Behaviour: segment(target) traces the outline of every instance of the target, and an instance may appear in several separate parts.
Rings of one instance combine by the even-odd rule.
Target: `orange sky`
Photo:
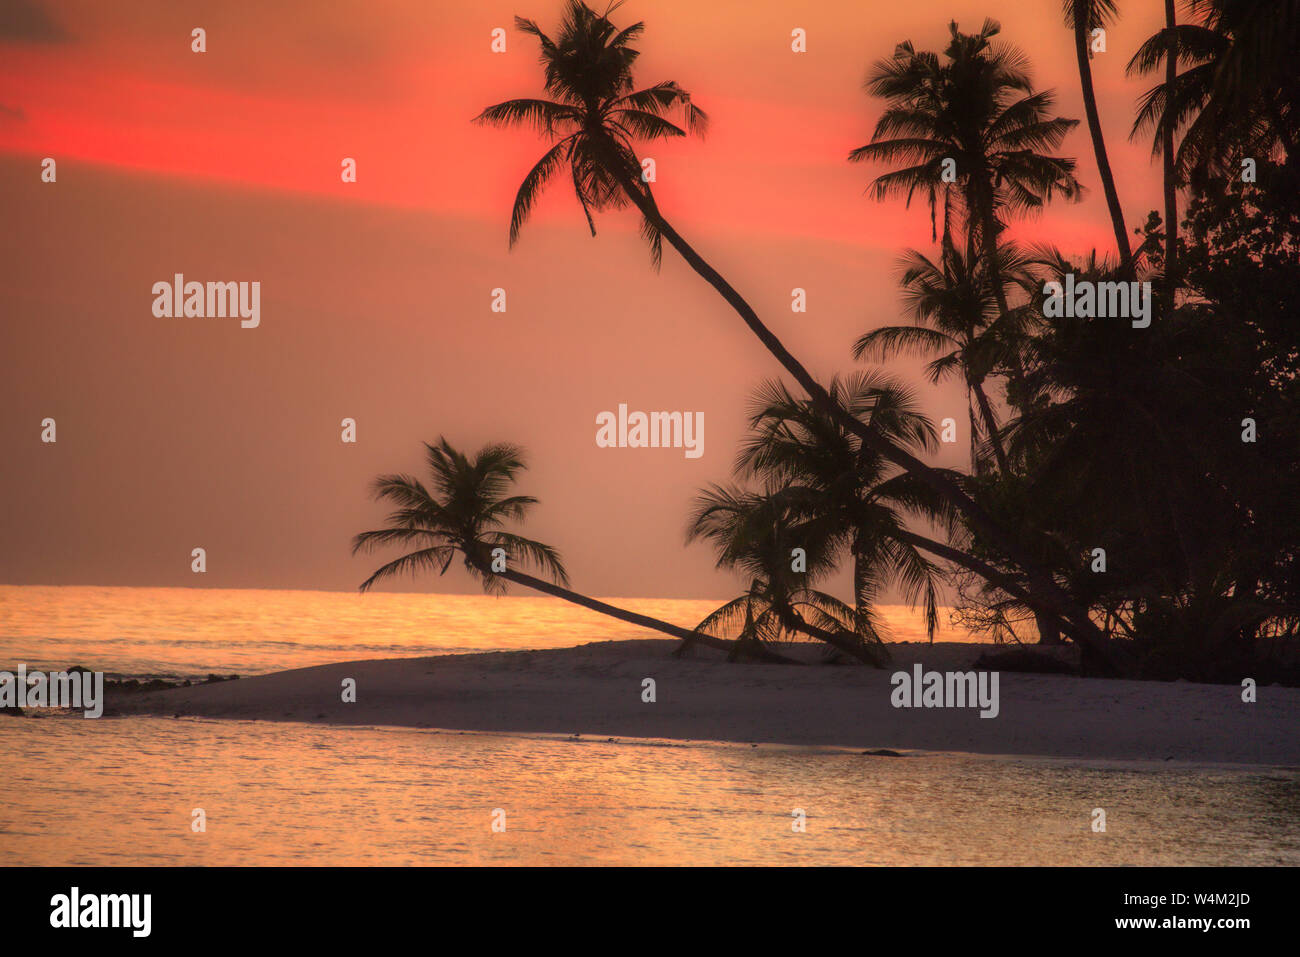
[[[554,27],[557,0],[476,3],[103,3],[9,1],[0,15],[0,178],[9,228],[3,234],[0,440],[7,452],[0,488],[7,512],[0,582],[350,588],[365,575],[366,561],[347,557],[346,539],[379,517],[363,490],[373,473],[418,467],[418,442],[442,432],[466,447],[494,438],[521,442],[533,453],[528,488],[544,500],[529,528],[564,551],[577,586],[598,595],[716,596],[735,590],[703,547],[681,548],[685,509],[695,487],[727,477],[748,389],[778,368],[706,285],[667,252],[662,274],[652,272],[630,216],[603,216],[594,242],[570,193],[553,188],[513,253],[504,242],[514,188],[544,147],[535,136],[478,128],[468,121],[487,103],[540,92],[534,44],[511,28],[506,54],[490,53],[490,31],[520,13]],[[893,263],[904,245],[929,246],[928,214],[862,196],[873,170],[845,162],[845,153],[867,140],[879,107],[860,90],[866,67],[903,39],[941,49],[950,17],[971,31],[989,14],[1030,57],[1038,86],[1056,88],[1061,115],[1083,117],[1070,39],[1054,3],[929,3],[632,2],[614,18],[646,20],[640,80],[678,79],[713,118],[707,140],[654,145],[661,208],[753,303],[797,354],[822,374],[852,366],[847,347],[866,328],[898,319]],[[1125,142],[1141,82],[1123,79],[1126,58],[1160,22],[1162,3],[1128,4],[1093,72],[1130,228],[1160,199],[1147,145]],[[201,280],[261,280],[263,326],[154,319],[150,285],[179,271]],[[596,449],[594,415],[617,406],[704,411],[707,453],[698,461],[668,451]],[[1113,243],[1083,127],[1065,142],[1090,195],[1029,225],[1033,235],[1076,250]],[[961,397],[949,389],[925,390],[928,411],[965,420]],[[343,415],[358,418],[360,444],[342,446],[336,425]],[[190,573],[188,554],[198,544],[212,555],[205,580]],[[60,422],[57,447],[39,444],[39,421],[49,414]],[[809,314],[789,313],[791,287],[808,289]],[[507,288],[509,312],[488,311],[488,290]],[[339,182],[341,157],[358,159],[358,183]],[[39,160],[57,158],[58,183],[40,183]],[[789,52],[791,28],[808,31],[808,53]],[[208,53],[190,52],[190,30],[206,28]],[[416,586],[468,591],[463,577]]]

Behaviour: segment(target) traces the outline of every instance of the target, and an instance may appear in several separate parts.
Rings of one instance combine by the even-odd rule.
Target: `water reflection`
[[[88,721],[51,717],[0,720],[0,843],[8,859],[40,864],[1040,864],[1300,864],[1300,772],[1289,770],[1097,765],[939,755],[886,759],[841,751],[552,739],[410,730],[142,718]],[[1095,806],[1107,809],[1107,834],[1093,834],[1089,815]],[[191,810],[206,810],[207,833],[190,832]],[[491,833],[490,814],[504,809],[507,831]],[[794,808],[807,811],[806,833],[792,829]]]

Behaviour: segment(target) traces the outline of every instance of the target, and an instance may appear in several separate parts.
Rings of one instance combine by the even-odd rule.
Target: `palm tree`
[[[758,493],[714,485],[697,496],[687,540],[708,539],[715,543],[718,555],[717,566],[741,570],[750,578],[746,592],[714,611],[697,626],[697,632],[713,635],[738,628],[737,649],[763,648],[802,637],[823,641],[831,648],[879,668],[890,658],[871,619],[813,586],[833,569],[836,535],[824,516],[800,516],[786,491],[769,487]],[[796,571],[792,558],[795,548],[805,549],[806,570]]]
[[[557,40],[552,40],[532,20],[516,17],[516,28],[537,38],[541,46],[545,91],[555,99],[514,99],[486,108],[474,121],[503,127],[530,125],[554,142],[521,183],[515,199],[509,234],[510,246],[515,244],[534,204],[549,180],[566,166],[593,237],[596,233],[593,211],[622,208],[641,199],[640,164],[636,157],[635,141],[687,136],[687,131],[703,135],[707,127],[707,115],[694,105],[688,92],[671,80],[635,91],[631,68],[639,53],[631,45],[645,30],[641,21],[619,32],[607,18],[622,2],[612,4],[602,16],[579,0],[569,0]],[[654,215],[646,215],[642,226],[656,264],[660,261],[662,237]],[[686,130],[670,121],[666,116],[680,106]]]
[[[932,220],[938,195],[944,195],[944,236],[950,235],[949,217],[955,210],[965,221],[968,263],[979,253],[987,257],[992,275],[999,276],[998,240],[1003,212],[1020,213],[1040,209],[1047,200],[1058,194],[1068,199],[1080,195],[1073,160],[1048,155],[1043,151],[1055,149],[1078,121],[1051,116],[1055,95],[1050,91],[1034,91],[1023,54],[1013,47],[993,43],[1001,28],[996,21],[986,20],[977,34],[962,34],[954,21],[950,24],[951,40],[941,59],[933,52],[917,51],[909,40],[898,45],[892,56],[875,63],[866,80],[867,91],[888,101],[868,144],[850,152],[850,161],[902,164],[872,181],[869,192],[878,200],[901,195],[909,201],[920,190],[930,199]],[[955,198],[944,178],[946,160],[955,163]],[[1008,309],[1000,282],[994,282],[994,296],[1003,312]]]
[[[1275,4],[1235,0],[1189,0],[1186,7],[1198,22],[1175,23],[1171,1],[1166,0],[1166,27],[1146,41],[1129,62],[1128,72],[1147,75],[1164,66],[1166,79],[1142,96],[1132,134],[1154,129],[1154,150],[1172,158],[1175,179],[1203,186],[1212,178],[1239,174],[1236,163],[1243,157],[1264,158],[1283,151],[1292,162],[1300,129],[1300,86],[1294,66],[1294,50],[1300,46],[1300,2],[1289,0]],[[1181,130],[1183,140],[1174,154],[1172,141]],[[1187,68],[1178,74],[1177,65]]]
[[[1165,0],[1165,27],[1147,39],[1130,60],[1126,68],[1126,75],[1152,73],[1163,64],[1164,82],[1146,93],[1139,101],[1139,112],[1129,135],[1130,140],[1136,140],[1147,126],[1155,127],[1151,154],[1162,158],[1165,237],[1164,248],[1164,271],[1168,289],[1167,303],[1172,308],[1176,282],[1178,218],[1177,207],[1178,182],[1175,150],[1176,122],[1166,122],[1165,115],[1156,115],[1151,103],[1177,88],[1181,44],[1177,19],[1175,0]]]
[[[1120,274],[1131,279],[1134,274],[1133,258],[1120,202],[1109,162],[1099,116],[1091,72],[1091,31],[1103,27],[1118,13],[1114,0],[1064,0],[1063,5],[1066,23],[1073,30],[1084,105],[1098,169],[1114,230],[1120,262]]]
[[[814,569],[814,556],[831,569],[841,551],[852,559],[855,609],[862,635],[878,635],[872,608],[881,590],[891,582],[899,584],[906,600],[922,603],[930,637],[936,631],[938,570],[923,554],[917,536],[906,527],[909,517],[951,526],[954,516],[946,502],[907,472],[900,472],[808,400],[795,398],[784,384],[774,380],[759,387],[751,410],[750,430],[737,457],[736,470],[741,477],[761,479],[767,487],[781,490],[776,497],[805,526],[800,530],[808,542],[808,569]],[[930,422],[917,411],[912,393],[890,378],[872,372],[831,379],[830,393],[842,406],[896,442],[920,452],[934,451],[938,439]]]
[[[683,88],[671,80],[636,91],[632,67],[640,53],[630,44],[644,32],[642,22],[620,31],[608,20],[617,3],[599,15],[580,0],[568,0],[559,33],[553,40],[531,21],[516,17],[516,27],[538,39],[548,99],[514,99],[486,108],[476,121],[499,126],[531,125],[553,142],[549,150],[526,177],[515,200],[511,231],[516,238],[544,184],[567,165],[576,194],[594,231],[593,210],[617,208],[627,200],[642,214],[642,230],[656,262],[665,239],[725,300],[814,402],[886,459],[908,471],[954,504],[986,537],[1026,571],[1035,591],[1034,601],[1048,613],[1064,617],[1072,638],[1095,643],[1101,636],[1084,611],[1056,586],[1047,570],[1035,567],[1026,550],[952,479],[871,430],[833,402],[829,394],[762,321],[745,299],[672,227],[660,211],[648,183],[642,181],[635,150],[636,139],[683,136],[703,130],[706,119]],[[681,109],[686,129],[669,121],[666,114]]]
[[[877,327],[859,338],[853,345],[854,358],[886,360],[894,355],[910,353],[935,356],[926,369],[931,383],[960,374],[975,405],[970,414],[972,463],[976,464],[979,429],[974,408],[978,409],[987,439],[1003,475],[1009,469],[993,408],[984,387],[985,380],[1016,351],[1025,310],[999,311],[987,259],[972,261],[963,256],[950,241],[944,241],[938,264],[917,250],[906,250],[900,262],[904,300],[916,324]],[[998,256],[1004,282],[1024,286],[1028,279],[1024,258],[1016,246],[1004,245]]]
[[[1178,25],[1174,0],[1165,0],[1166,25],[1163,29],[1148,39],[1132,57],[1126,68],[1127,75],[1152,73],[1163,62],[1165,81],[1146,93],[1139,102],[1139,111],[1130,134],[1130,139],[1136,139],[1147,127],[1154,127],[1152,153],[1162,157],[1165,233],[1164,271],[1172,294],[1176,281],[1178,220],[1177,203],[1178,175],[1174,143],[1179,122],[1170,106],[1179,87],[1178,65],[1181,58],[1187,59],[1195,43],[1184,49],[1191,37],[1198,34],[1200,28]],[[1209,38],[1201,34],[1197,39],[1204,40]]]
[[[1270,3],[1251,0],[1191,0],[1192,11],[1202,15],[1205,27],[1227,45],[1218,44],[1200,115],[1184,135],[1183,146],[1188,156],[1179,163],[1185,170],[1207,174],[1228,171],[1237,175],[1236,162],[1241,155],[1269,156],[1281,149],[1290,163],[1296,162],[1297,138],[1300,134],[1300,79],[1295,68],[1295,52],[1300,46],[1300,1],[1282,0]]]
[[[755,648],[777,649],[801,640],[817,629],[827,631],[846,643],[853,642],[857,624],[854,611],[835,597],[813,589],[803,588],[780,595],[764,578],[754,577],[747,592],[723,604],[697,625],[697,632],[710,635],[738,634],[733,643],[739,654]],[[851,655],[874,665],[888,659],[868,657],[872,650],[864,641],[861,651],[855,649]],[[831,644],[827,644],[827,659],[834,660],[842,651]]]
[[[735,652],[732,644],[578,594],[567,588],[569,579],[556,549],[508,530],[506,523],[523,520],[537,499],[528,495],[507,494],[525,465],[522,449],[508,444],[489,444],[472,457],[454,448],[444,437],[434,444],[425,443],[430,486],[410,474],[384,474],[373,485],[375,498],[395,505],[384,528],[358,534],[353,540],[353,554],[398,544],[415,549],[383,564],[359,588],[364,593],[382,579],[432,570],[444,575],[458,554],[465,568],[488,593],[503,594],[510,581],[631,624]],[[780,660],[773,652],[760,648],[751,652],[766,660]],[[538,578],[519,569],[536,568],[550,579]]]

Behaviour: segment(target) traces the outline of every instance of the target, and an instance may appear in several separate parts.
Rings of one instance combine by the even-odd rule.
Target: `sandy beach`
[[[892,644],[894,663],[883,671],[854,666],[787,666],[729,663],[708,652],[673,659],[673,640],[636,640],[585,644],[575,648],[347,662],[158,692],[110,695],[106,714],[143,714],[507,732],[961,752],[1066,758],[1300,765],[1300,688],[1260,687],[1256,704],[1243,703],[1238,686],[1111,680],[1000,672],[999,716],[984,720],[976,709],[892,707],[890,675],[919,663],[927,670],[966,670],[988,646],[960,643]],[[343,702],[342,688],[348,677],[356,681],[356,702]],[[643,679],[654,678],[656,701],[642,701]]]

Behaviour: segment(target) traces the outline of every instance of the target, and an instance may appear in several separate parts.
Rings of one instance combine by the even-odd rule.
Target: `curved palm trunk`
[[[585,596],[540,578],[516,571],[492,572],[501,578],[625,622],[664,633],[680,639],[687,643],[695,642],[734,654],[738,652],[750,655],[758,660],[776,663],[798,663],[793,660],[761,646],[741,649],[733,642],[689,630],[655,618],[630,611]]]
[[[655,226],[697,274],[717,290],[764,345],[806,392],[817,406],[851,431],[870,449],[917,477],[956,506],[985,534],[1015,559],[1020,550],[993,521],[991,517],[953,482],[906,451],[893,444],[842,408],[766,326],[740,294],[681,237],[662,215],[651,197],[633,185],[624,184],[624,190],[638,208]]]
[[[784,602],[773,602],[780,620],[785,627],[821,641],[854,658],[865,664],[878,668],[883,667],[883,662],[888,660],[888,651],[882,648],[880,658],[874,655],[860,644],[847,637],[845,633],[831,631],[812,624],[799,616],[792,606]]]
[[[916,477],[958,508],[977,530],[984,535],[1013,562],[1026,572],[1034,591],[1027,603],[1047,614],[1061,617],[1070,624],[1068,633],[1100,661],[1108,662],[1110,657],[1105,647],[1105,637],[1081,607],[995,522],[989,514],[953,482],[906,451],[896,446],[841,407],[764,324],[743,297],[677,233],[661,214],[648,191],[643,192],[630,176],[619,178],[624,192],[638,209],[694,270],[728,302],[751,330],[820,408],[850,430],[870,449]]]
[[[981,560],[954,547],[906,530],[899,530],[892,533],[898,540],[953,562],[975,573],[1030,607],[1034,611],[1040,634],[1045,644],[1057,644],[1062,630],[1084,649],[1088,661],[1102,674],[1118,674],[1119,670],[1105,646],[1107,636],[1089,619],[1092,632],[1079,628],[1072,618],[1048,613],[1040,609],[1041,605],[1024,587],[1024,583]],[[1055,635],[1056,641],[1047,640],[1045,635]]]
[[[902,529],[891,532],[893,537],[904,543],[926,551],[966,568],[1005,591],[1011,596],[1031,605],[1034,600],[1021,581],[999,570],[985,562],[950,545],[930,539],[917,533]]]
[[[1076,53],[1086,114],[1096,159],[1116,238],[1121,270],[1126,277],[1131,278],[1134,274],[1131,250],[1122,212],[1102,133],[1090,67],[1087,17],[1076,14],[1074,27]]]

